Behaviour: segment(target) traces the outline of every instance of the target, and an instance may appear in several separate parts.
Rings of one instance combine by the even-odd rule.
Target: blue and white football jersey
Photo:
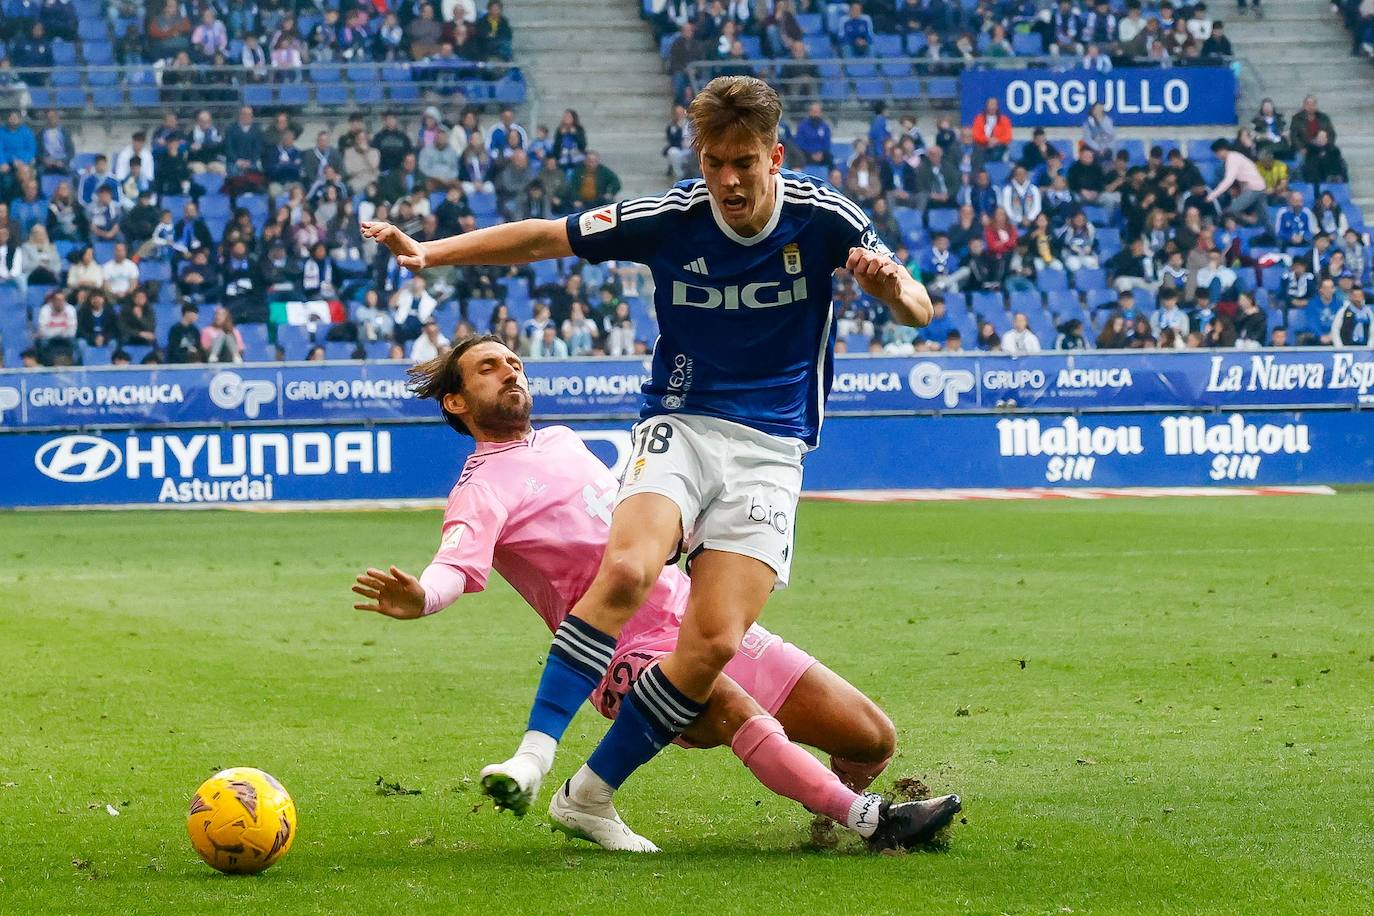
[[[587,261],[626,260],[643,263],[652,271],[660,336],[654,346],[651,379],[643,389],[642,418],[675,413],[699,414],[733,421],[772,435],[798,438],[813,448],[817,443],[833,372],[832,271],[845,265],[851,248],[859,246],[890,255],[861,208],[823,181],[785,169],[776,176],[776,205],[768,223],[756,237],[743,238],[728,227],[701,179],[682,182],[662,195],[630,200],[570,216],[567,223],[572,250]]]

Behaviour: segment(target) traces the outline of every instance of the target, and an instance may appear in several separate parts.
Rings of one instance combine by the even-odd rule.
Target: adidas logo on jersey
[[[704,257],[695,260],[689,263],[682,265],[683,269],[692,272],[704,275],[708,273]]]

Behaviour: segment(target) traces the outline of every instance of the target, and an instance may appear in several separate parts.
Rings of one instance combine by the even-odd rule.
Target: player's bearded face
[[[522,363],[517,355],[499,344],[480,344],[463,356],[463,402],[467,409],[466,419],[469,425],[493,436],[523,434],[528,428],[533,405]]]
[[[727,225],[744,235],[751,235],[761,230],[770,218],[774,202],[775,190],[773,176],[781,166],[783,148],[774,141],[743,133],[733,133],[704,144],[700,155],[703,178]]]

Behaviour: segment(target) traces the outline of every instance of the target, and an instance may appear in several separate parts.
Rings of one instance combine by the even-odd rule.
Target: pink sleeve
[[[466,577],[459,571],[453,567],[437,564],[430,564],[422,573],[419,579],[425,593],[425,603],[422,615],[427,616],[437,613],[454,603],[464,592]]]
[[[449,567],[463,576],[462,593],[483,591],[491,569],[495,547],[499,543],[508,515],[507,508],[492,490],[481,482],[469,480],[455,488],[450,495],[444,518],[441,543],[430,566]]]
[[[1223,177],[1221,181],[1211,193],[1208,198],[1214,200],[1227,190],[1237,179],[1240,169],[1240,165],[1236,155],[1229,155],[1226,160]]]

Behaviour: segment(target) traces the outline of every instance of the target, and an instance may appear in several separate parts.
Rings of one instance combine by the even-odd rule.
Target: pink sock
[[[803,748],[789,741],[780,723],[772,716],[760,715],[748,719],[738,730],[731,742],[731,749],[764,786],[777,794],[797,801],[813,812],[825,815],[842,824],[849,822],[851,812],[860,796],[845,786],[838,776]]]
[[[890,762],[890,757],[876,763],[868,763],[852,761],[831,756],[830,761],[830,768],[846,786],[858,793],[863,793],[887,767]]]

